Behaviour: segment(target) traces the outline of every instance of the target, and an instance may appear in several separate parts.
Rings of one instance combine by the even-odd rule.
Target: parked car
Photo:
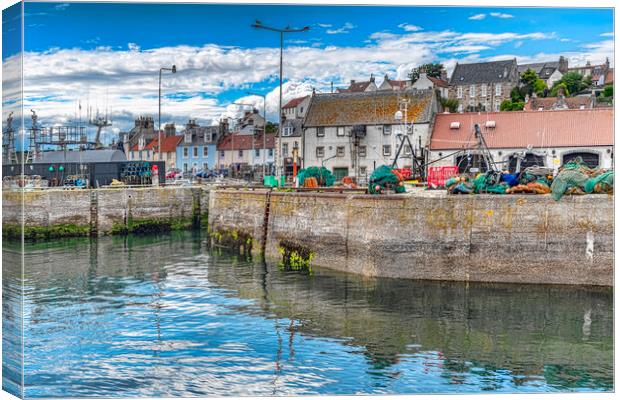
[[[182,171],[180,169],[176,168],[172,168],[166,173],[165,178],[168,179],[173,179],[181,175]]]

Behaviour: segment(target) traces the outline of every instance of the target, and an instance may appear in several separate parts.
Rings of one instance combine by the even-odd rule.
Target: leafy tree
[[[440,100],[441,105],[450,112],[453,113],[457,112],[459,103],[457,99],[450,99],[442,97]]]
[[[439,64],[427,63],[429,64],[424,64],[413,69],[408,76],[414,84],[419,78],[421,72],[426,72],[427,76],[438,78],[442,77],[441,76],[441,72],[444,68],[443,64]]]
[[[276,132],[278,128],[278,124],[272,123],[274,122],[267,121],[265,129],[266,133],[274,133]]]
[[[523,93],[521,89],[519,87],[515,87],[511,90],[510,95],[512,103],[513,102],[524,101],[525,98]]]
[[[551,92],[551,96],[554,97],[558,96],[558,93],[561,87],[564,91],[564,95],[567,96],[571,93],[568,88],[565,82],[557,82],[555,83]]]
[[[516,101],[508,100],[508,99],[501,102],[500,107],[500,111],[519,111],[524,109],[525,103],[522,101]]]
[[[520,90],[523,101],[526,94],[530,96],[535,93],[539,96],[544,96],[547,88],[545,81],[539,78],[537,73],[529,67],[526,71],[521,74],[520,82],[523,84]]]
[[[603,97],[613,97],[613,85],[608,85],[604,87],[603,92]]]
[[[552,90],[552,94],[554,97],[557,93],[557,89],[560,85],[564,85],[565,91],[567,95],[571,93],[576,94],[587,88],[591,85],[591,78],[588,76],[584,77],[577,72],[568,72],[558,81],[555,82]]]

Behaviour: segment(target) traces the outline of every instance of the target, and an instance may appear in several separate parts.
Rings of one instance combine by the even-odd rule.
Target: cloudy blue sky
[[[252,103],[262,108],[262,98],[246,94],[250,90],[267,95],[267,110],[272,117],[277,111],[278,35],[272,32],[255,30],[249,26],[256,19],[273,26],[310,27],[310,31],[288,35],[285,41],[285,99],[309,93],[314,88],[328,92],[331,81],[337,87],[344,86],[352,79],[367,79],[370,74],[403,79],[411,68],[427,62],[443,62],[450,72],[456,63],[517,57],[519,62],[555,60],[561,55],[568,57],[571,65],[604,61],[607,56],[613,61],[613,15],[611,9],[600,9],[362,6],[292,6],[155,4],[35,3],[26,2],[24,23],[24,60],[25,108],[36,108],[44,124],[60,124],[74,117],[78,102],[82,103],[84,115],[87,105],[101,109],[109,108],[115,122],[110,132],[127,129],[136,115],[145,114],[157,116],[158,67],[177,64],[178,74],[164,76],[163,122],[184,123],[190,116],[207,125],[223,116],[233,116],[239,109],[232,102]],[[10,41],[17,31],[6,11],[3,20],[3,69],[17,68],[19,47]],[[11,75],[5,73],[5,87],[11,89]],[[5,90],[5,103],[10,92]]]

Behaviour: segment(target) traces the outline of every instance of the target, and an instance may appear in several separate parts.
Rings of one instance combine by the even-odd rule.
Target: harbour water
[[[30,397],[128,397],[245,395],[348,394],[613,391],[613,297],[611,288],[556,286],[474,284],[365,278],[318,268],[313,274],[292,272],[207,246],[206,237],[198,232],[182,232],[159,236],[84,238],[26,245],[23,308],[25,396]],[[4,388],[15,391],[20,377],[19,364],[6,359],[21,357],[19,279],[18,246],[4,242]]]

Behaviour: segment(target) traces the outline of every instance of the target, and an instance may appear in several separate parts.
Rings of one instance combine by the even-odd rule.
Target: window
[[[282,155],[283,157],[287,157],[288,155],[288,143],[283,143],[282,146]]]
[[[186,132],[184,136],[184,142],[187,143],[191,143],[192,139],[192,136],[191,132],[189,133]]]
[[[273,157],[273,149],[269,149],[268,153],[268,157]]]
[[[188,165],[189,164],[185,163],[183,165],[183,171],[186,172],[188,171]]]
[[[206,157],[208,156],[208,148],[209,147],[205,146],[203,148],[203,156]]]
[[[207,163],[203,163],[203,170],[206,171],[208,170],[208,165]]]
[[[386,135],[390,135],[391,133],[391,127],[392,129],[391,125],[384,125],[383,128],[383,134]]]
[[[321,158],[324,157],[324,148],[323,146],[320,146],[316,147],[316,156],[317,158]]]
[[[383,155],[386,156],[390,156],[391,154],[391,145],[383,145]]]
[[[469,92],[470,97],[475,97],[476,95],[476,87],[475,85],[471,85],[470,88],[470,94]]]
[[[225,151],[220,151],[220,157],[223,158],[225,157]]]
[[[325,127],[318,127],[317,130],[317,137],[324,137],[325,135]]]
[[[345,147],[343,146],[337,146],[336,151],[336,155],[339,157],[344,157],[345,155]]]
[[[304,107],[302,105],[300,108],[300,113],[304,113],[303,112]]]
[[[193,155],[194,157],[198,157],[198,147],[193,147]]]
[[[501,96],[502,94],[502,88],[500,84],[497,84],[495,87],[495,95],[497,96]]]
[[[461,99],[463,96],[463,90],[462,86],[458,86],[457,89],[457,98]]]
[[[361,175],[365,176],[367,173],[367,168],[366,166],[362,166],[361,168],[360,166],[360,175]]]
[[[487,86],[486,84],[482,84],[481,87],[481,95],[482,97],[486,97],[487,95]]]
[[[260,155],[260,149],[255,149],[255,157],[259,157]]]
[[[358,151],[359,158],[360,157],[366,157],[367,151],[367,150],[366,146],[359,146]]]
[[[291,136],[293,133],[293,127],[289,125],[290,126],[285,126],[283,130],[283,136]]]
[[[405,145],[404,148],[404,154],[406,155],[410,155],[411,153],[411,147],[409,145]]]
[[[239,158],[243,157],[243,150],[238,150],[238,157],[241,157]]]
[[[337,136],[344,136],[345,134],[345,132],[344,127],[337,127]]]

